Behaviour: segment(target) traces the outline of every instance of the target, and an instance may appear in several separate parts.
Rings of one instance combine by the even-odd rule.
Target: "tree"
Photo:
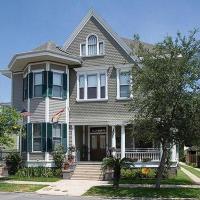
[[[162,42],[158,43],[150,50],[145,48],[140,42],[137,53],[138,59],[137,65],[140,67],[134,67],[132,73],[133,81],[133,97],[130,106],[130,110],[136,112],[133,120],[132,121],[134,136],[142,135],[143,138],[157,141],[161,144],[162,152],[161,160],[157,172],[156,188],[160,188],[160,182],[162,178],[169,155],[170,149],[173,144],[180,144],[190,141],[199,141],[200,135],[199,131],[200,129],[200,58],[200,41],[196,39],[197,30],[195,30],[190,32],[187,36],[183,36],[179,32],[174,40],[170,35],[166,37]]]
[[[0,112],[0,147],[4,147],[9,146],[13,144],[13,140],[11,136],[13,134],[18,134],[21,128],[21,127],[19,124],[19,120],[21,119],[21,115],[13,108],[9,107],[4,107]]]

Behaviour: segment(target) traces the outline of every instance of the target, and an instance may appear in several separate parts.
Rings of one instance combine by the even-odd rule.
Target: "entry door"
[[[102,161],[105,156],[106,158],[106,135],[104,134],[91,134],[90,137],[90,143],[91,141],[90,148],[91,146],[90,151],[90,160],[95,161]]]

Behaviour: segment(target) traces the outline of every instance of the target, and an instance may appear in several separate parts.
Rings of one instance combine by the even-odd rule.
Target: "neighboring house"
[[[132,53],[132,48],[137,47],[137,41],[119,37],[104,20],[93,11],[88,13],[65,43],[63,47],[58,47],[54,42],[48,42],[31,51],[17,54],[12,59],[7,69],[0,71],[5,75],[12,79],[12,105],[16,107],[19,111],[25,109],[32,114],[23,119],[27,129],[27,134],[22,141],[22,150],[28,166],[36,166],[40,165],[49,166],[53,164],[51,153],[57,145],[62,144],[66,151],[68,147],[74,146],[78,149],[77,160],[101,161],[111,149],[117,149],[112,153],[119,157],[125,157],[138,158],[137,166],[141,166],[143,158],[151,158],[151,162],[147,166],[157,167],[161,156],[160,146],[154,143],[156,142],[148,143],[137,141],[131,136],[131,130],[129,126],[130,121],[133,117],[133,113],[129,111],[128,107],[131,96],[130,90],[131,78],[130,72],[136,58]],[[178,160],[176,146],[172,149],[171,161],[176,165]],[[57,123],[52,123],[52,118],[55,113],[59,113],[60,117]],[[145,44],[149,49],[153,45]]]
[[[200,148],[196,146],[193,146],[189,147],[184,147],[185,158],[185,162],[188,164],[194,165],[195,166],[200,167]]]

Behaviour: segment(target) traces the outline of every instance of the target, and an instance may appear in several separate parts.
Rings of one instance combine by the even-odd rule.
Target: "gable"
[[[69,53],[76,55],[80,55],[80,44],[86,42],[86,38],[91,34],[95,34],[98,36],[98,40],[104,42],[104,46],[105,54],[104,56],[100,56],[88,57],[83,58],[83,65],[98,65],[105,64],[103,65],[124,64],[133,63],[132,59],[124,49],[111,35],[96,19],[96,18],[92,16],[82,28],[78,33],[76,36],[69,45],[66,50]]]

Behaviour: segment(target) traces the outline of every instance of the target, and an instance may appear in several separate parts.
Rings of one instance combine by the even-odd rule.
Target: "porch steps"
[[[99,162],[82,162],[78,163],[75,169],[74,173],[71,178],[73,180],[102,180],[102,176],[101,163]]]

